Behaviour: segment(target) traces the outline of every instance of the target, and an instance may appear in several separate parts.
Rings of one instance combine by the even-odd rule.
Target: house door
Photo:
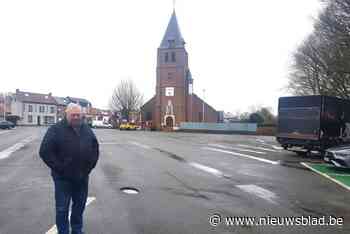
[[[166,118],[166,126],[172,128],[174,124],[173,122],[173,118],[169,116],[169,117]]]
[[[41,121],[40,116],[37,116],[37,125],[41,126],[39,125],[41,125],[40,119]]]

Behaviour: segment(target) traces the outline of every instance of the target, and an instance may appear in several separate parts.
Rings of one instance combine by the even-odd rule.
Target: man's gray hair
[[[77,109],[81,112],[82,112],[82,110],[81,106],[75,103],[71,103],[67,105],[65,112],[68,113],[72,111],[70,110]]]

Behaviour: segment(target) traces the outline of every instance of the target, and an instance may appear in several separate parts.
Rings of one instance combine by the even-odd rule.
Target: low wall
[[[275,136],[277,131],[277,128],[275,127],[258,127],[257,131],[257,135],[270,136]]]
[[[256,134],[257,128],[257,124],[255,123],[212,123],[190,122],[181,122],[180,125],[179,130],[181,131],[194,132],[203,132],[224,133],[239,133]]]

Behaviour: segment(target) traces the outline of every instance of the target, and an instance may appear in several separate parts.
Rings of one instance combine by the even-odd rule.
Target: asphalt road
[[[110,234],[145,233],[149,234],[224,233],[350,233],[350,195],[349,191],[301,166],[299,161],[318,161],[318,159],[302,158],[282,150],[272,137],[266,137],[235,135],[221,135],[108,130],[95,129],[100,145],[101,153],[99,163],[90,176],[89,204],[86,208],[84,219],[86,234]],[[53,185],[49,171],[38,156],[39,145],[47,128],[19,127],[11,131],[0,131],[0,234],[29,234],[54,233],[54,208]],[[237,225],[229,226],[225,224],[225,217],[258,217],[273,218],[310,216],[328,219],[332,215],[342,220],[343,224],[334,226],[310,225],[306,226],[288,225]],[[216,226],[210,225],[209,217],[214,214],[221,214],[221,222]],[[122,187],[133,187],[139,189],[140,194],[127,194],[121,191]]]

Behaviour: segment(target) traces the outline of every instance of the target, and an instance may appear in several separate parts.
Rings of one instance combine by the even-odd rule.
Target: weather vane
[[[173,0],[173,8],[175,11],[176,0]]]

